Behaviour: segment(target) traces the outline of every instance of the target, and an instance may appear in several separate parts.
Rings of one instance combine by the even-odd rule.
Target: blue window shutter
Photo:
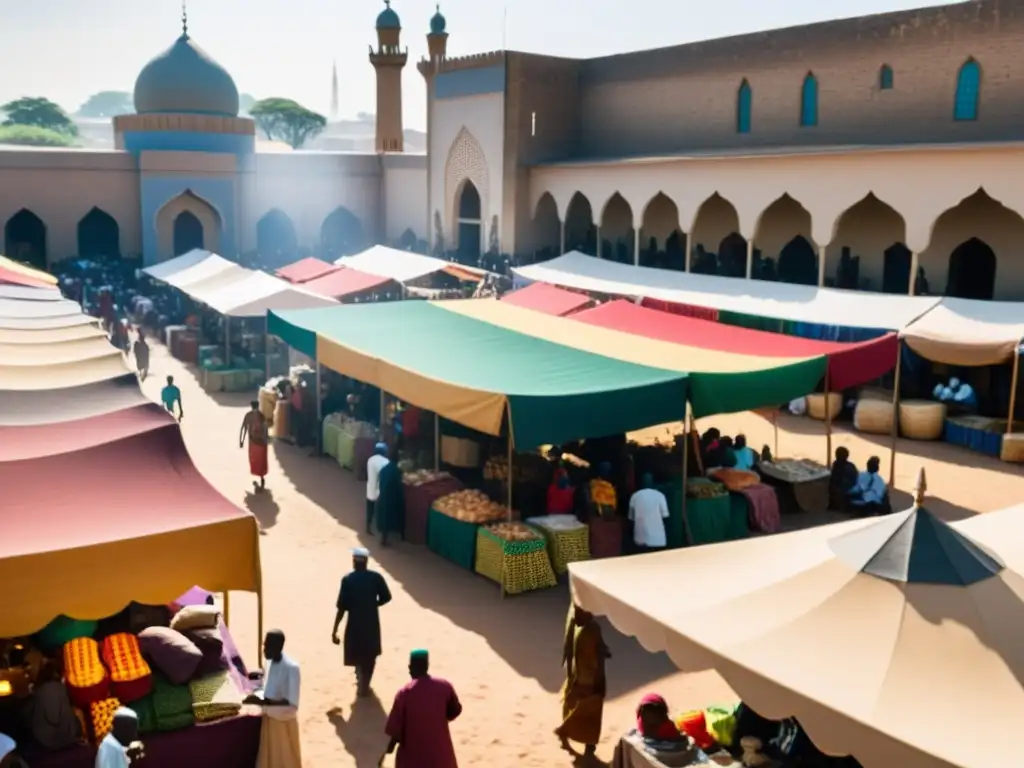
[[[879,77],[879,88],[882,90],[888,90],[894,88],[894,76],[893,69],[888,65],[883,65],[880,70]]]
[[[750,87],[745,79],[739,88],[737,100],[737,132],[743,134],[751,132],[752,112],[752,92]]]
[[[954,119],[958,121],[972,121],[977,119],[980,94],[981,78],[980,67],[975,60],[969,59],[961,68],[958,74],[954,108]]]
[[[812,73],[808,73],[803,83],[802,90],[800,121],[801,127],[812,127],[818,125],[818,85],[815,77]]]

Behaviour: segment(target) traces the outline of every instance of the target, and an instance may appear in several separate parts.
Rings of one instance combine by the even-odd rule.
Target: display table
[[[354,435],[339,426],[336,441],[337,450],[335,456],[339,465],[343,468],[351,470],[355,467],[355,443],[356,439]]]
[[[616,517],[607,519],[595,518],[588,522],[590,556],[594,559],[621,556],[623,549],[623,541],[624,523],[623,519]]]
[[[367,473],[367,463],[370,457],[374,454],[377,441],[376,437],[355,437],[353,447],[353,454],[354,470],[356,473],[356,480],[365,482],[368,478]]]
[[[259,747],[262,716],[255,708],[247,708],[247,714],[208,723],[200,723],[182,730],[147,734],[141,737],[145,747],[145,759],[137,763],[142,768],[179,768],[188,764],[221,768],[251,768],[256,764]],[[96,759],[96,750],[93,746],[82,745],[56,752],[49,752],[30,744],[23,751],[26,762],[33,768],[94,768]]]
[[[416,544],[425,544],[427,540],[428,516],[433,503],[439,498],[462,489],[463,485],[458,479],[449,476],[438,480],[418,485],[406,485],[404,490],[405,502],[405,526],[404,537],[406,541]]]
[[[554,572],[559,576],[567,573],[568,565],[574,562],[590,560],[589,531],[588,526],[581,524],[571,528],[549,525],[544,517],[535,517],[525,520],[528,524],[542,534],[545,540],[548,554]]]
[[[697,545],[728,541],[745,538],[748,534],[746,507],[738,509],[734,507],[729,494],[726,493],[720,496],[708,498],[686,498],[686,525],[690,535],[690,544]]]
[[[242,392],[251,390],[255,382],[262,378],[262,371],[255,371],[248,369],[232,368],[228,369],[202,368],[201,382],[204,390],[208,392]]]
[[[341,427],[337,424],[325,420],[322,425],[322,452],[327,455],[338,460],[338,447],[339,437],[342,431]]]
[[[778,497],[775,489],[768,485],[760,483],[730,494],[734,504],[741,504],[746,515],[749,529],[753,531],[764,533],[773,533],[779,531],[781,520]]]
[[[497,536],[482,525],[476,529],[475,560],[475,572],[501,585],[502,594],[516,594],[556,586],[557,581],[548,556],[544,537],[529,541],[508,541]]]
[[[672,755],[672,760],[667,755],[664,762],[646,749],[643,739],[634,729],[622,736],[616,746],[610,768],[678,768],[682,766],[722,766],[726,768],[742,768],[741,763],[732,760],[727,753],[721,752],[716,753],[713,760],[695,745],[687,751]]]
[[[783,514],[790,512],[822,512],[828,508],[829,496],[829,486],[831,474],[830,469],[810,460],[781,460],[774,462],[761,462],[758,466],[758,470],[767,485],[773,486],[777,490],[780,510]]]
[[[960,416],[947,418],[944,423],[944,441],[978,452],[995,457],[999,457],[1001,453],[1003,437],[1006,421],[979,416]]]
[[[462,521],[439,512],[432,506],[428,514],[426,537],[428,549],[443,558],[469,571],[474,571],[478,524]]]

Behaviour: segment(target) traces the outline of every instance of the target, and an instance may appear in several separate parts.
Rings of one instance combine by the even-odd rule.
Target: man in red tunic
[[[429,658],[427,650],[415,650],[410,657],[409,670],[412,680],[397,693],[386,724],[386,734],[391,739],[380,763],[398,747],[396,768],[458,768],[448,724],[462,713],[462,707],[452,685],[448,681],[429,675]]]
[[[244,417],[241,427],[239,441],[240,449],[244,446],[246,435],[249,439],[249,449],[248,454],[251,475],[259,478],[259,482],[253,481],[254,488],[257,492],[265,490],[265,477],[268,472],[268,432],[265,419],[259,409],[259,402],[254,400],[251,404],[251,409]]]

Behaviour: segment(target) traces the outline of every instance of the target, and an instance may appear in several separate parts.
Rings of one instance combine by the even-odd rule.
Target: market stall
[[[1000,764],[1016,751],[1014,724],[1024,712],[1023,663],[1015,649],[1024,611],[1017,585],[1024,562],[1021,506],[948,524],[928,512],[920,490],[915,508],[880,519],[868,519],[743,541],[634,558],[573,564],[569,569],[575,604],[602,617],[652,651],[664,651],[685,671],[715,668],[740,698],[762,716],[776,720],[795,717],[819,749],[830,755],[852,754],[865,768],[941,768]],[[686,604],[665,599],[652,583],[686,585]],[[985,738],[935,738],[936,733],[985,733]]]
[[[545,538],[535,529],[520,522],[498,522],[479,526],[476,531],[475,572],[499,584],[503,596],[552,587],[557,583],[548,552]]]
[[[570,315],[592,306],[594,302],[588,295],[562,289],[543,283],[534,283],[501,296],[501,301],[526,309],[532,310],[555,316],[565,316]]]
[[[303,288],[309,292],[335,299],[344,303],[377,300],[392,298],[401,298],[402,285],[391,279],[366,273],[347,267],[335,267],[333,272],[303,283]]]
[[[2,282],[29,287],[56,287],[58,283],[57,278],[47,272],[32,267],[4,256],[0,256],[0,268],[7,277],[7,279],[0,280]]]
[[[458,264],[434,257],[380,245],[376,245],[358,254],[342,257],[334,262],[337,265],[353,269],[366,274],[374,275],[405,284],[436,273],[450,273],[459,280],[471,276],[479,279],[486,271]]]
[[[314,257],[306,257],[275,271],[276,276],[291,283],[302,284],[325,276],[337,271],[340,267]]]
[[[405,517],[404,540],[414,544],[427,544],[428,519],[431,509],[437,500],[461,490],[463,486],[459,480],[447,472],[424,470],[416,470],[403,473]]]
[[[830,468],[811,460],[780,459],[772,462],[761,462],[758,466],[759,471],[767,484],[775,488],[779,498],[780,511],[784,513],[807,512],[820,512],[826,510],[829,504],[829,488],[831,473]]]
[[[1014,423],[1019,383],[1020,347],[1024,334],[1024,320],[1020,303],[943,298],[938,306],[908,326],[900,335],[903,342],[917,354],[929,361],[960,367],[976,367],[1012,364],[1008,414],[1002,418],[989,418],[973,413],[949,414],[944,430],[947,441],[1011,461],[1024,461],[1024,433],[1016,431]],[[906,404],[901,404],[897,390],[892,407],[900,410],[901,431],[906,435],[904,412]],[[945,406],[935,403],[941,410],[940,421],[945,415]],[[897,433],[893,428],[893,440]]]

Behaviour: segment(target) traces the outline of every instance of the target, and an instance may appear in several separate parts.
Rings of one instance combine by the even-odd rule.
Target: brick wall
[[[982,0],[950,6],[852,19],[584,61],[580,66],[579,156],[615,156],[748,147],[1004,140],[1020,138],[1024,103],[1024,0]],[[968,57],[974,57],[982,67],[982,88],[978,122],[955,122],[952,118],[957,72]],[[819,83],[819,121],[817,127],[799,127],[801,84],[811,70]],[[736,96],[744,77],[753,89],[752,130],[748,135],[736,133]],[[884,63],[894,70],[894,89],[879,90],[879,70]]]

